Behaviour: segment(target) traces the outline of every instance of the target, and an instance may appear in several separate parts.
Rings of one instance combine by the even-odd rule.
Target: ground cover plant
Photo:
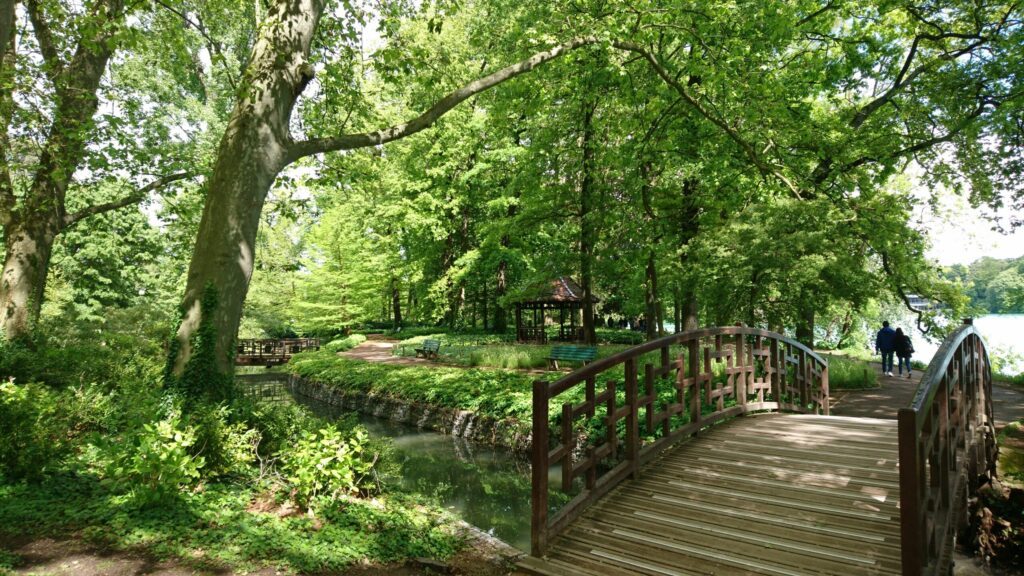
[[[862,360],[834,354],[826,354],[825,358],[829,367],[829,383],[830,389],[863,389],[874,388],[878,386],[878,377],[874,368],[868,363]]]
[[[423,556],[441,559],[463,546],[453,518],[389,487],[390,449],[385,441],[371,440],[354,421],[323,421],[297,405],[261,404],[240,399],[228,404],[191,404],[161,386],[157,356],[134,358],[148,365],[149,378],[129,378],[138,368],[122,372],[125,380],[67,384],[31,382],[34,367],[51,374],[38,360],[75,351],[27,350],[19,353],[20,380],[9,376],[0,381],[0,537],[80,537],[97,546],[173,560],[200,569],[251,570],[268,564],[289,572],[339,571],[355,563],[389,563]],[[116,374],[116,360],[105,371]]]
[[[419,335],[400,341],[395,347],[393,353],[398,356],[415,357],[416,349],[421,347],[424,340],[430,339],[439,341],[441,345],[438,355],[443,362],[468,367],[484,367],[508,369],[545,369],[551,348],[559,343],[544,345],[514,343],[514,335],[432,333]],[[607,357],[628,348],[627,345],[598,345],[597,358]]]
[[[366,336],[362,334],[351,334],[351,335],[333,340],[324,345],[325,350],[336,353],[347,351],[366,341]]]

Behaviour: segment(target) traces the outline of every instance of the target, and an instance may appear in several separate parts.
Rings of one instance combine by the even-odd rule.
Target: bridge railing
[[[320,343],[319,339],[313,338],[294,338],[290,339],[241,339],[236,342],[236,360],[260,364],[264,363],[283,362],[287,361],[292,354],[311,349],[319,349]]]
[[[593,503],[626,478],[639,472],[641,466],[677,441],[731,417],[755,411],[829,412],[828,363],[805,346],[774,332],[737,326],[694,330],[656,339],[587,365],[554,382],[535,381],[533,387],[532,478],[532,517],[531,554],[542,556],[549,541]],[[560,490],[567,494],[580,491],[552,515],[549,480],[552,467],[560,467]]]
[[[948,569],[957,524],[964,517],[968,491],[974,488],[979,475],[995,467],[995,439],[993,414],[991,369],[985,343],[969,319],[958,330],[945,339],[924,374],[911,405],[898,411],[902,573],[906,576],[942,574]]]

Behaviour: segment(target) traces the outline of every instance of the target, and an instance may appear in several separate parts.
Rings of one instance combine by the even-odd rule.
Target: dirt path
[[[381,338],[377,335],[372,335],[369,339],[348,351],[339,353],[339,356],[377,363],[397,365],[430,365],[434,363],[422,358],[401,357],[392,355],[393,350],[399,341]]]
[[[833,414],[843,416],[870,417],[895,419],[900,408],[909,406],[920,381],[921,371],[915,371],[911,379],[881,375],[881,363],[871,363],[878,376],[879,388],[864,390],[844,390],[836,391],[832,398],[831,407]],[[997,431],[1008,423],[1024,418],[1024,391],[1003,383],[994,383],[993,388],[993,402]]]

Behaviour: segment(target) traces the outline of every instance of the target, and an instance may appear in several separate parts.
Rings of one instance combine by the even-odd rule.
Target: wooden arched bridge
[[[827,362],[801,344],[774,333],[746,327],[713,328],[682,333],[656,340],[594,363],[553,382],[534,383],[532,552],[518,567],[526,572],[548,575],[762,575],[949,574],[955,529],[966,514],[966,500],[980,475],[994,468],[995,452],[990,367],[983,340],[968,321],[943,343],[922,379],[912,404],[899,411],[898,420],[830,416]]]
[[[270,367],[288,362],[293,354],[312,349],[317,351],[321,345],[319,339],[313,338],[293,338],[289,339],[241,339],[236,342],[235,364],[242,366],[263,366]]]

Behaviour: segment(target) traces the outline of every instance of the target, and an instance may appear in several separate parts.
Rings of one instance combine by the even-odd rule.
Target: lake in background
[[[1001,314],[983,316],[975,319],[974,324],[984,339],[991,355],[1009,362],[1001,371],[1012,375],[1024,372],[1024,323],[1024,314]],[[911,332],[915,350],[914,359],[925,363],[929,363],[941,342],[929,341],[915,329]],[[907,326],[913,326],[912,322]]]

